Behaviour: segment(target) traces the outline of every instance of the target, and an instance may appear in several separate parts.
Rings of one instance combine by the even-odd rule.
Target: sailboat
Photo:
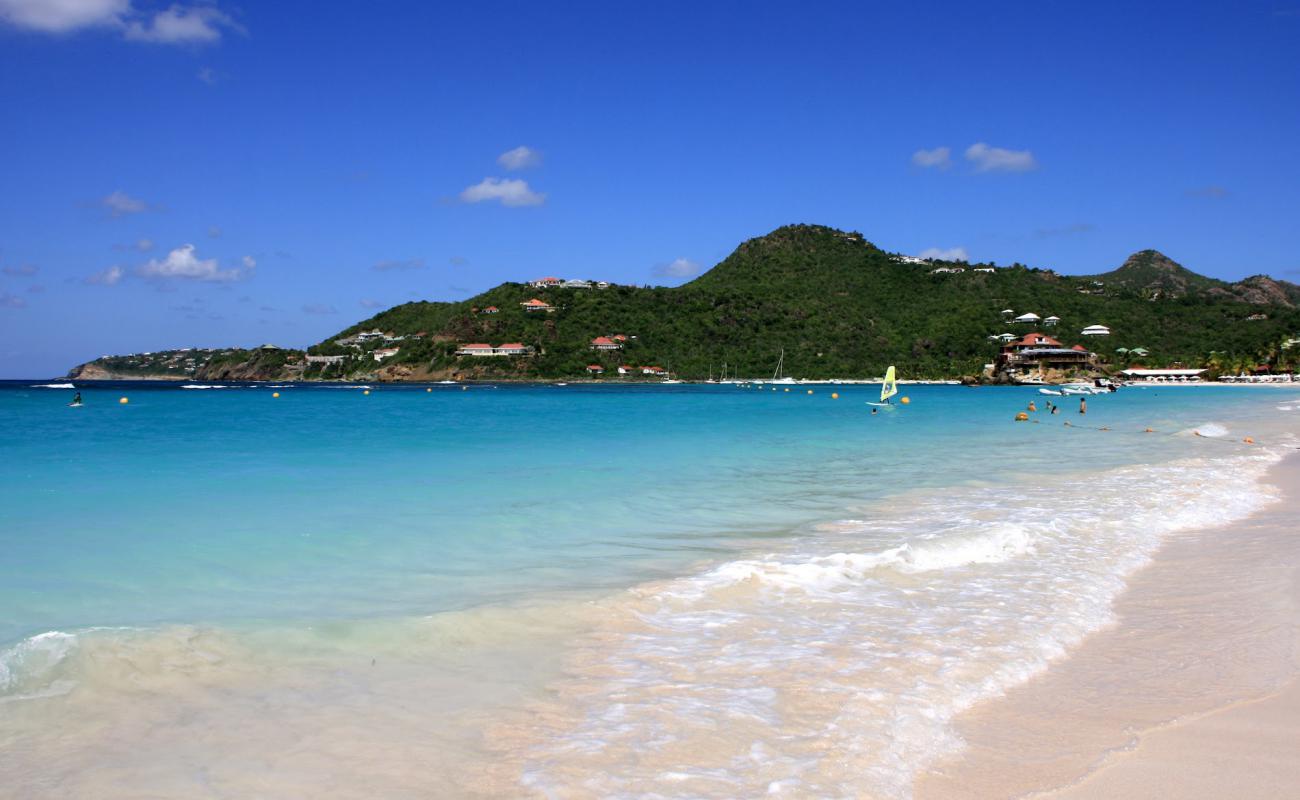
[[[894,407],[891,398],[898,393],[897,385],[895,367],[890,365],[887,370],[884,377],[881,388],[880,402],[874,403],[868,401],[868,405],[888,407]]]
[[[771,383],[784,384],[793,384],[797,382],[791,377],[782,375],[784,355],[784,348],[782,348],[778,362]]]

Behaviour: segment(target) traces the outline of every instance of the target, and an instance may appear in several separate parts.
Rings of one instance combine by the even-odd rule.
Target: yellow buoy
[[[369,395],[370,394],[370,390],[366,389],[368,390],[363,390],[363,394],[365,395]]]
[[[126,397],[124,396],[119,399],[119,403],[122,404],[127,404],[130,400]]]
[[[901,398],[900,402],[904,405],[910,404],[910,398],[907,396],[905,396]]]
[[[1027,412],[1018,412],[1015,417],[1015,421],[1027,421],[1029,418]]]
[[[834,392],[830,395],[832,399],[839,399],[839,397],[838,393]]]
[[[272,397],[274,398],[278,398],[280,397],[280,393],[278,392],[273,392]]]
[[[807,389],[807,394],[811,395],[815,392],[811,389]]]

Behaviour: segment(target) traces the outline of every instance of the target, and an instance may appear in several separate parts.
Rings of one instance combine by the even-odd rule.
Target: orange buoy
[[[1244,443],[1249,444],[1254,444],[1254,441],[1252,437],[1245,437],[1243,440]]]
[[[1027,421],[1029,418],[1027,412],[1018,412],[1015,417],[1015,421]]]
[[[835,392],[834,391],[831,395],[832,400],[833,399],[839,399],[839,394]]]
[[[370,394],[370,390],[368,389],[362,391],[364,395],[368,395]]]
[[[129,400],[127,397],[124,396],[119,399],[119,404],[124,404],[122,405],[128,404]]]
[[[811,389],[807,389],[807,394],[811,395],[815,392]]]
[[[1143,430],[1147,433],[1154,432],[1152,428],[1148,427]]]
[[[280,397],[280,393],[278,392],[273,392],[272,397],[274,398],[278,398]]]
[[[903,405],[907,405],[910,404],[910,398],[907,396],[903,396],[900,401]]]

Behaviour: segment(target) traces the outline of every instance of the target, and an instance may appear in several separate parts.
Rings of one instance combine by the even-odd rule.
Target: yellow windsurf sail
[[[895,373],[895,367],[891,365],[887,369],[882,386],[880,399],[883,403],[896,394],[898,392]]]

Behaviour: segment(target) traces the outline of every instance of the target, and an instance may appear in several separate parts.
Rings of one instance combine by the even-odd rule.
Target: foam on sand
[[[573,659],[572,680],[557,687],[559,702],[521,764],[527,786],[547,796],[753,797],[762,795],[909,797],[916,772],[963,745],[952,724],[959,712],[1030,679],[1113,619],[1111,604],[1164,540],[1181,532],[1243,518],[1270,501],[1271,493],[1258,480],[1278,455],[1262,450],[1222,459],[1194,459],[1006,486],[911,494],[853,526],[821,526],[794,551],[727,563],[692,576],[640,587],[610,607],[609,619]]]

